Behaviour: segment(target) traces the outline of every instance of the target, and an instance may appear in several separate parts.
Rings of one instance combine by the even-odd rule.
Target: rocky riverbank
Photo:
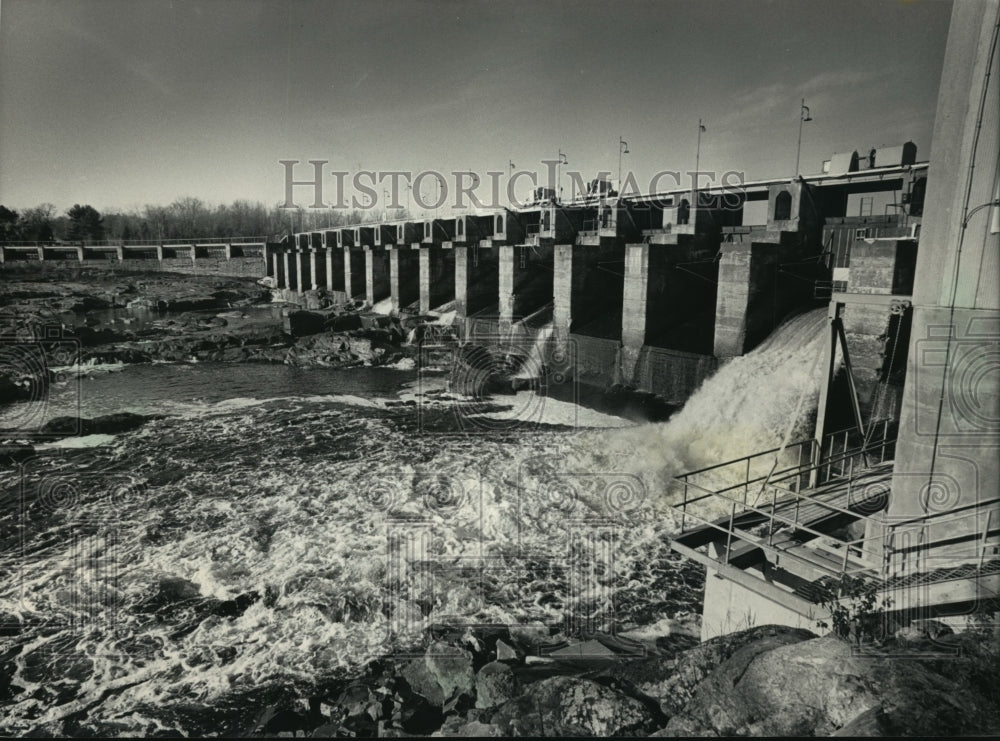
[[[279,363],[301,366],[342,367],[384,365],[403,362],[415,352],[405,343],[419,319],[401,320],[373,314],[357,302],[335,303],[330,296],[310,294],[302,300],[316,310],[307,312],[297,305],[273,305],[270,290],[251,280],[167,275],[126,275],[93,272],[87,281],[25,280],[5,281],[0,288],[0,404],[37,399],[60,373],[109,364],[201,361]]]
[[[246,734],[303,735],[317,737],[438,735],[442,736],[686,736],[974,735],[1000,727],[996,698],[1000,689],[997,643],[981,635],[965,634],[897,642],[869,652],[838,638],[780,626],[761,626],[698,644],[689,624],[671,620],[614,638],[598,635],[568,641],[541,626],[432,632],[422,653],[374,662],[365,675],[349,683],[267,707]]]

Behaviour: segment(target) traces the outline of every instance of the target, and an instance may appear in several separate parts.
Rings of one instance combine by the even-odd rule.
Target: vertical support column
[[[332,293],[334,290],[334,249],[340,249],[333,245],[327,244],[325,233],[323,238],[325,251],[325,265],[326,289]]]
[[[0,264],[4,264],[6,260],[6,256],[5,249],[1,244],[0,247]]]
[[[162,263],[164,259],[164,245],[161,243],[156,246],[157,261]],[[81,261],[82,259],[82,247],[81,250]]]
[[[122,243],[116,246],[117,261],[122,262],[124,259],[124,247]]]
[[[309,271],[311,279],[311,286],[313,290],[317,290],[321,287],[318,283],[319,275],[318,269],[320,261],[317,248],[313,247],[308,248],[309,262]]]
[[[309,274],[309,254],[300,247],[296,253],[297,281],[299,291],[304,292],[311,289],[311,280]]]
[[[274,279],[276,288],[284,288],[283,284],[282,269],[280,255],[275,251],[271,253],[272,272],[271,274]]]
[[[374,259],[375,257],[373,249],[368,249],[364,251],[365,258],[366,282],[365,280],[366,290],[366,302],[371,305],[376,304],[375,295],[375,270]]]
[[[287,290],[296,290],[298,286],[297,279],[297,271],[296,260],[291,247],[287,247],[283,252],[282,256],[283,264],[284,286]]]
[[[572,325],[573,304],[574,262],[573,257],[574,245],[555,245],[553,255],[553,334],[558,346],[564,346],[568,341]]]
[[[355,285],[352,270],[355,261],[362,256],[354,256],[349,249],[343,248],[344,275],[344,283],[345,293],[348,299],[353,298],[359,291],[359,286]]]
[[[455,287],[454,250],[435,246],[427,246],[418,250],[419,258],[419,309],[421,313],[427,313],[435,307],[455,299]]]
[[[364,252],[344,247],[343,253],[344,267],[344,288],[347,298],[352,299],[364,295],[367,301],[367,266]]]
[[[365,290],[366,300],[370,305],[374,305],[390,295],[390,271],[387,263],[385,250],[376,250],[372,248],[364,248],[365,262]]]
[[[84,261],[84,249],[82,245],[75,247],[77,254],[78,262],[83,263]],[[0,262],[2,262],[2,259],[0,259]]]
[[[418,300],[420,295],[419,282],[419,247],[415,245],[409,248],[405,247],[389,250],[390,259],[389,274],[390,297],[393,311],[398,311]]]
[[[476,247],[457,246],[453,247],[455,266],[455,286],[454,290],[456,318],[460,321],[464,322],[468,315],[468,302],[470,279],[469,260],[471,251],[479,248]]]
[[[649,258],[650,244],[626,244],[623,296],[622,329],[622,354],[621,371],[625,382],[633,382],[641,352],[646,340],[646,331],[649,289]]]
[[[519,268],[517,251],[526,249],[522,246],[503,245],[499,248],[498,283],[499,318],[499,329],[501,334],[505,335],[509,332],[514,320],[514,313],[516,274]]]
[[[232,258],[233,247],[231,241],[225,245],[225,256],[227,261],[230,261]]]

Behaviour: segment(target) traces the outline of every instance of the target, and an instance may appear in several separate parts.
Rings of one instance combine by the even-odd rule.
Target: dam
[[[914,143],[832,154],[815,172],[752,182],[622,195],[599,179],[589,195],[563,202],[543,187],[529,206],[344,225],[274,237],[122,243],[1,244],[0,273],[55,273],[100,268],[262,278],[282,297],[306,307],[351,302],[449,329],[425,335],[420,352],[439,358],[468,345],[482,347],[498,375],[514,366],[516,380],[535,375],[541,389],[564,389],[576,401],[582,388],[646,393],[677,409],[733,362],[763,350],[786,321],[820,316],[821,347],[814,360],[823,378],[811,436],[674,475],[665,495],[679,525],[671,548],[708,569],[702,638],[737,630],[748,609],[764,620],[811,628],[852,599],[842,586],[854,579],[873,586],[894,619],[959,618],[996,608],[1000,587],[1000,501],[996,494],[1000,421],[998,257],[997,122],[995,106],[996,36],[987,16],[995,4],[956,4],[939,97],[932,161],[918,159]]]
[[[722,362],[750,351],[789,314],[829,302],[834,294],[881,296],[850,313],[848,332],[867,337],[857,355],[869,393],[879,385],[873,366],[881,349],[873,339],[884,335],[894,308],[910,296],[929,163],[916,160],[916,146],[909,143],[873,151],[862,160],[856,152],[831,157],[821,174],[747,183],[737,190],[720,187],[626,196],[603,193],[564,203],[550,197],[527,207],[438,218],[360,224],[295,234],[280,245],[267,245],[266,275],[292,299],[302,301],[309,292],[325,292],[336,301],[389,302],[393,312],[418,317],[433,312],[453,311],[456,334],[463,341],[526,352],[545,329],[551,352],[573,353],[575,382],[598,388],[621,386],[656,395],[671,404],[681,404]],[[882,213],[873,213],[873,200],[886,201]]]

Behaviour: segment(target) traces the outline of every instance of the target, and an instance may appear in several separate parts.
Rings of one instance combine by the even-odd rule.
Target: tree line
[[[16,242],[145,241],[204,238],[226,238],[247,236],[266,237],[277,240],[291,232],[308,231],[354,223],[380,220],[384,214],[381,210],[361,211],[294,209],[283,209],[278,206],[244,200],[236,200],[229,204],[212,205],[197,198],[187,197],[178,199],[166,206],[147,205],[129,210],[108,210],[103,214],[88,204],[76,204],[61,214],[53,204],[46,203],[17,211],[0,204],[0,242]],[[392,213],[392,218],[406,218],[406,211]]]

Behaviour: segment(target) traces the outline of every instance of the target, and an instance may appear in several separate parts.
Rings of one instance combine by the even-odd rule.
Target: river
[[[823,312],[798,317],[760,351],[728,363],[669,423],[639,424],[526,392],[471,404],[444,393],[444,376],[402,368],[332,370],[270,365],[156,364],[90,369],[55,386],[43,415],[79,414],[85,418],[121,411],[158,415],[137,431],[115,436],[91,436],[44,444],[25,467],[0,470],[3,501],[0,591],[2,731],[121,735],[236,733],[264,697],[297,694],[357,671],[370,660],[417,646],[429,625],[528,624],[610,630],[649,623],[696,607],[667,542],[676,522],[667,506],[669,476],[723,454],[731,458],[779,444],[791,427],[807,430],[819,385],[814,361],[822,338]]]

